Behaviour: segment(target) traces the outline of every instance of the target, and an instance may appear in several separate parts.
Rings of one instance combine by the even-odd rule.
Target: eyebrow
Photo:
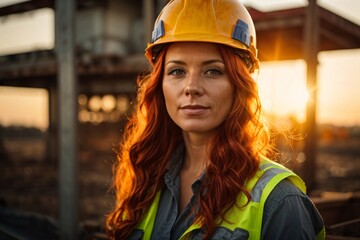
[[[218,59],[209,59],[211,60],[207,60],[201,63],[201,65],[206,65],[214,63],[220,63],[224,64],[224,62],[222,60]],[[171,63],[175,64],[186,65],[186,62],[179,60],[172,60],[168,61],[165,65],[165,66]]]

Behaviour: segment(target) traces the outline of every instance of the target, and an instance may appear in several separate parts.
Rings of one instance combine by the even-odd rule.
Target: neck
[[[186,151],[185,159],[183,165],[182,170],[187,171],[193,172],[196,175],[201,175],[201,174],[206,167],[208,161],[207,148],[210,137],[208,136],[201,135],[188,133],[183,133],[184,140]]]

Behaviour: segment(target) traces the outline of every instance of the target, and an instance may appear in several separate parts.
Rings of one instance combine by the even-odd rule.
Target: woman
[[[138,106],[126,129],[114,181],[117,198],[117,206],[107,218],[107,228],[110,239],[324,239],[324,229],[321,217],[305,193],[305,186],[301,179],[289,170],[271,161],[265,157],[269,148],[269,139],[265,128],[260,119],[261,109],[256,83],[249,74],[259,67],[256,51],[256,39],[253,23],[247,11],[238,1],[230,0],[205,1],[201,0],[175,0],[169,2],[157,19],[151,42],[146,49],[146,56],[153,65],[153,70],[149,75],[139,78]]]

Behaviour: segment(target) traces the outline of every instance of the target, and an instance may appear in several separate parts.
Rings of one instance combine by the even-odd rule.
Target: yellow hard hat
[[[156,60],[157,52],[161,49],[161,45],[165,43],[180,42],[206,42],[224,44],[234,48],[244,60],[251,72],[259,68],[259,61],[257,57],[256,38],[255,28],[251,17],[246,8],[241,4],[239,0],[171,0],[164,8],[158,17],[155,23],[151,41],[148,45],[145,51],[145,55],[152,64]]]

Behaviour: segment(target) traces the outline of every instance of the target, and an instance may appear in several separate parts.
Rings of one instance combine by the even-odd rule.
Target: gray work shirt
[[[313,239],[322,229],[323,225],[323,221],[319,213],[309,198],[288,180],[284,180],[277,185],[269,196],[264,206],[261,239],[272,239],[270,240],[291,239],[296,240]],[[179,202],[180,186],[179,178],[178,174],[181,168],[184,157],[184,147],[179,147],[174,153],[169,163],[168,170],[165,175],[165,186],[161,194],[157,213],[151,237],[151,240],[167,239],[172,240],[178,239],[192,223],[195,215],[190,212],[191,207],[196,200],[204,174],[197,180],[192,185],[193,196],[185,209],[181,212],[178,211]],[[237,230],[233,232],[227,228],[217,227],[211,239],[226,239],[237,240],[248,239],[247,231]],[[191,239],[201,239],[201,233],[197,232]]]

